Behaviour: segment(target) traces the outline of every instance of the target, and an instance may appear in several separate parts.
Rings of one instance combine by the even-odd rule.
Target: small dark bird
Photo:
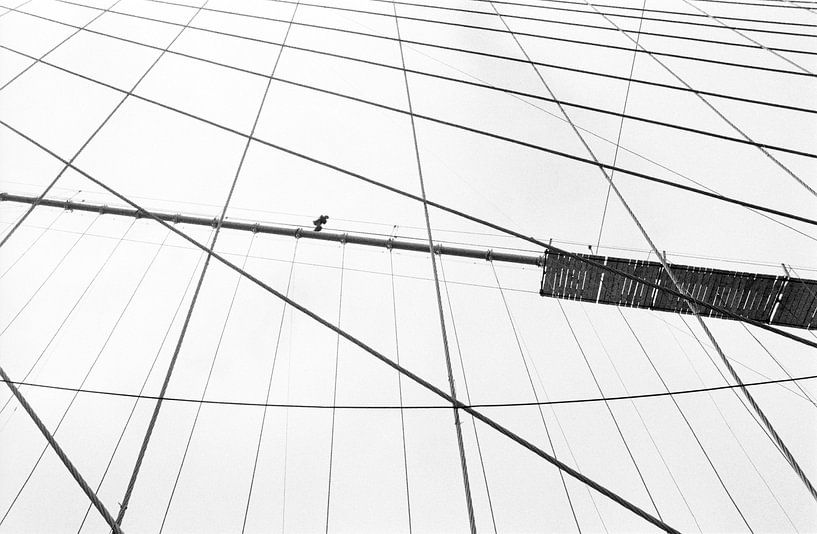
[[[313,221],[313,223],[315,226],[314,231],[318,232],[322,230],[324,225],[328,222],[329,217],[326,215],[321,215],[321,216]]]

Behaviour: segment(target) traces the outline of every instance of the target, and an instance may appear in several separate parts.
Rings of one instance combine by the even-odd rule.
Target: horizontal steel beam
[[[361,234],[323,230],[318,232],[310,228],[233,221],[225,220],[222,224],[222,228],[234,230],[353,244],[428,253],[430,247],[425,243],[393,238],[375,237]],[[134,209],[66,200],[44,199],[38,201],[38,197],[0,193],[0,201],[21,203],[72,210],[139,218],[147,216],[147,212]],[[543,266],[543,255],[503,252],[490,249],[471,248],[445,245],[438,243],[434,245],[435,252],[442,255],[537,266]],[[218,217],[212,218],[154,211],[150,211],[149,214],[167,222],[180,223],[214,227],[218,225]]]

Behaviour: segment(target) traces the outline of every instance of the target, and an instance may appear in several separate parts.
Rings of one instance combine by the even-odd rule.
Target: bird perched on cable
[[[314,220],[313,223],[315,226],[314,231],[318,232],[322,230],[323,229],[323,225],[327,224],[329,217],[326,215],[321,215],[321,216]]]

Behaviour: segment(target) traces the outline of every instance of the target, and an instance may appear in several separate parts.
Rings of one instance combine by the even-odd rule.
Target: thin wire
[[[517,329],[501,284],[498,278],[493,262],[489,262],[496,282],[496,288],[499,292],[510,324],[523,366],[525,370],[531,390],[537,406],[541,422],[547,438],[551,453],[556,457],[556,453],[550,432],[548,428],[538,393],[536,390],[529,366],[522,347]],[[565,481],[564,475],[560,472],[560,478],[571,512],[573,519],[579,533],[582,532],[577,516],[574,505]],[[566,443],[567,439],[562,431]],[[576,462],[575,458],[572,459]]]
[[[726,427],[767,490],[795,531],[798,531],[796,527],[780,501],[759,469],[735,433],[720,407],[710,391],[708,396]],[[680,343],[674,333],[670,330],[671,335],[701,384],[703,384],[703,380],[691,360],[689,356]],[[749,407],[741,402],[742,405],[753,418],[760,429],[769,440],[772,445],[779,451],[774,442],[757,419],[754,416]],[[698,344],[714,365],[714,361],[705,349],[702,343],[698,339]],[[739,401],[743,401],[734,389],[731,390]]]
[[[638,48],[636,44],[632,58],[625,93],[622,112],[619,124],[613,160],[613,166],[617,165],[617,162],[624,123],[627,107],[629,102],[629,98],[636,61],[638,56],[635,52]],[[612,186],[608,185],[599,230],[597,241],[596,250],[598,252],[603,232],[609,201]],[[642,26],[644,20],[643,15],[647,0],[642,0],[641,15],[636,36],[636,43],[640,42]],[[616,171],[612,171],[610,177],[612,182]]]
[[[334,440],[336,420],[336,411],[333,407],[331,416],[331,428],[330,432],[327,492],[325,519],[325,532],[328,533],[329,528],[331,505],[331,497],[333,466],[334,452]],[[339,329],[341,324],[343,298],[343,290],[346,243],[341,244],[341,262],[337,322]],[[340,340],[340,335],[337,335],[333,378],[332,401],[333,406],[336,404],[337,396],[337,389],[339,362]]]
[[[244,513],[242,524],[242,534],[245,532],[248,515],[256,476],[257,468],[265,426],[267,413],[267,408],[265,405],[262,415],[250,482]],[[269,402],[276,365],[287,307],[284,302],[281,314],[281,318],[278,329],[270,372],[266,391],[265,402]],[[294,271],[298,245],[298,240],[296,240],[293,250],[287,282],[286,290],[284,294],[289,296]],[[249,257],[249,249],[247,252]]]
[[[459,340],[459,336],[453,309],[451,296],[444,268],[444,261],[440,256],[440,273],[444,288],[451,322],[454,339],[461,371],[462,371],[465,399],[468,404],[471,404],[470,390],[462,352]],[[474,422],[473,418],[471,418],[472,427],[474,431],[475,442],[477,450],[484,485],[486,493],[491,520],[494,533],[498,534],[493,504],[481,444],[479,437],[479,432]]]
[[[461,404],[463,408],[498,408],[564,405],[603,402],[628,401],[694,394],[735,389],[740,386],[733,384],[690,389],[618,396],[556,400],[552,401]],[[243,407],[265,407],[303,409],[374,410],[449,410],[451,406],[445,405],[343,405],[319,404],[270,403],[241,401],[213,400],[200,400],[192,398],[166,396],[164,400],[171,402],[196,403]],[[17,381],[11,381],[15,385],[45,389],[115,397],[151,400],[158,400],[157,396],[91,389],[81,389],[57,385]],[[776,379],[743,383],[747,387],[773,385],[817,379],[817,375],[807,375],[792,378]]]
[[[149,379],[168,338],[173,325],[181,309],[185,299],[193,283],[193,281],[204,256],[204,254],[200,253],[196,263],[191,271],[184,289],[179,299],[179,301],[164,333],[163,337],[139,389],[139,393],[128,397],[135,399],[119,435],[95,491],[99,492],[107,476],[111,466],[117,453],[137,407],[139,400],[145,399],[154,400],[159,398],[142,396]],[[91,508],[89,504],[77,532],[79,534],[84,526]]]
[[[19,256],[17,256],[13,262],[0,274],[0,280],[17,265],[40,240],[44,236],[51,230],[53,226],[61,217],[65,212],[65,210],[61,210],[56,217],[52,220],[48,224]]]
[[[402,384],[403,376],[398,373],[398,391],[400,408],[401,436],[405,479],[406,505],[408,528],[410,534],[412,533],[409,475],[408,467],[407,454],[405,420],[405,415]],[[389,248],[390,281],[391,285],[392,307],[392,311],[394,331],[394,343],[396,362],[400,365],[400,357],[397,312],[397,307],[393,258],[393,251]],[[489,505],[493,520],[493,509],[491,503],[489,494]],[[477,445],[481,462],[482,456],[479,447],[479,442],[477,438]],[[466,397],[468,394],[466,383]],[[455,329],[455,340],[456,338],[456,327]]]
[[[695,91],[689,83],[688,83],[656,56],[658,55],[648,50],[641,44],[634,41],[632,37],[606,15],[601,15],[609,23],[620,31],[620,33],[636,44],[636,47],[644,51],[668,73],[684,86],[693,91],[699,99],[723,121],[746,140],[750,140],[752,138],[727,117],[699,92]],[[769,159],[810,193],[817,198],[817,192],[795,173],[776,158],[763,147],[756,147]],[[815,500],[817,500],[817,494],[812,487],[810,491],[813,493]],[[584,0],[587,4],[593,6],[586,0]]]
[[[229,302],[227,310],[209,368],[205,383],[200,396],[200,400],[204,400],[207,394],[218,357],[221,352],[221,348],[225,333],[230,320],[236,299],[243,277],[237,275],[230,302]],[[202,408],[204,404],[198,403],[195,415],[186,442],[182,456],[172,487],[162,519],[161,525],[159,529],[160,534],[164,531],[166,523],[172,504],[183,470],[190,447],[193,439]],[[256,234],[252,234],[242,264],[242,269],[246,267],[247,260],[255,240]]]
[[[443,348],[450,395],[456,399],[456,391],[451,360],[437,265],[435,253],[423,172],[408,75],[403,69],[403,75],[417,169],[427,234],[427,238],[432,269]],[[463,440],[459,410],[455,405],[452,410],[462,474],[466,505],[471,534],[477,532],[465,451]],[[400,53],[401,65],[405,70],[405,59],[400,29],[400,20],[397,14],[396,5],[392,4],[397,37]]]
[[[679,485],[662,452],[655,440],[635,400],[631,398],[629,403],[634,409],[654,449],[658,455],[674,486],[691,516],[699,532],[703,532],[696,516]],[[608,361],[611,365],[626,395],[630,396],[630,392],[608,350],[604,341],[598,332],[594,324],[583,303],[579,303],[581,308],[590,325],[595,337],[599,342]]]
[[[125,314],[129,308],[145,277],[153,264],[156,257],[155,254],[151,261],[143,272],[125,305],[107,335],[90,366],[84,375],[77,389],[82,389],[93,371]],[[49,448],[49,444],[45,443],[37,459],[20,487],[0,520],[0,527],[5,522],[24,491]],[[83,292],[60,325],[60,327],[51,339],[52,342],[62,327],[73,313],[77,306],[84,298],[87,292],[108,265],[111,259],[117,251],[123,241],[119,240],[106,257]],[[76,390],[51,433],[55,438],[79,395],[79,391]],[[33,371],[42,356],[42,352],[26,374],[26,378]],[[136,223],[135,219],[127,228],[121,237],[126,236]]]
[[[741,102],[813,114],[817,113],[817,110],[782,103],[759,100],[709,91],[700,90],[648,80],[632,79],[633,83],[647,85],[675,91],[688,92]],[[516,57],[508,56],[420,41],[401,39],[403,44],[420,46],[462,53],[512,62],[528,62]],[[378,62],[310,48],[292,45],[287,45],[283,48],[288,48],[351,61],[394,69],[403,70],[392,65],[378,63]],[[534,65],[627,82],[627,77],[613,74],[577,68],[566,65],[550,64],[535,60]],[[191,26],[191,29],[213,34],[226,36],[248,41],[278,46],[283,46],[282,43],[203,27]],[[398,38],[317,25],[311,25],[312,27],[396,42]],[[257,75],[262,75],[257,72],[178,52],[169,52],[184,57],[188,57]],[[105,33],[94,30],[86,29],[87,32],[147,47],[155,47],[152,45]],[[133,18],[173,25],[180,25],[173,22],[125,12],[115,12],[120,15]],[[70,27],[76,27],[68,23],[20,10],[20,13]],[[94,9],[95,7],[67,0],[56,0],[60,2]],[[27,54],[2,45],[6,49],[27,57]],[[432,73],[417,72],[432,77],[441,77]],[[45,62],[43,63],[63,70],[67,69]],[[453,81],[463,81],[454,78]]]
[[[745,525],[750,532],[754,532],[752,528],[731,494],[720,474],[703,445],[693,427],[678,403],[674,396],[670,397],[677,411],[684,421],[687,427],[697,443],[699,448],[706,459],[724,491],[735,509]],[[619,313],[633,337],[666,391],[669,391],[669,387],[656,367],[641,341],[623,312],[621,308],[617,307]]]
[[[659,518],[662,518],[661,513],[649,488],[642,472],[625,437],[623,432],[609,402],[604,402],[606,407],[612,421],[615,426],[634,468],[649,499]],[[605,395],[588,359],[583,347],[578,338],[572,325],[570,320],[563,307],[560,300],[556,299],[557,304],[580,353],[589,371],[595,385],[601,397]]]
[[[730,28],[732,31],[753,44],[780,59],[799,69],[803,72],[810,74],[814,74],[814,73],[797,63],[779,53],[777,49],[772,47],[768,47],[756,40],[743,33],[738,29],[734,28]],[[688,0],[684,0],[684,3],[695,9],[722,25],[728,27],[718,16],[714,16],[699,7]]]

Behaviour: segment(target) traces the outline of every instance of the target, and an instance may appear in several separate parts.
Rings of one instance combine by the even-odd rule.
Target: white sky
[[[262,99],[295,5],[271,0],[208,1],[205,10],[149,0],[33,0],[13,11],[20,1],[0,0],[0,88],[0,106],[0,119],[148,209],[216,216],[221,212]],[[331,409],[203,405],[192,433],[197,403],[165,402],[123,525],[126,532],[168,532],[239,532],[246,516],[246,532],[325,530],[330,447],[333,455],[329,529],[334,532],[404,532],[432,532],[468,531],[468,523],[452,413],[444,409],[404,410],[389,409],[337,410],[331,448]],[[201,252],[153,222],[38,207],[0,251],[0,363],[15,380],[132,394],[158,394],[201,268]],[[538,268],[494,264],[511,312],[509,318],[489,262],[443,257],[443,297],[458,396],[473,403],[534,402],[527,365],[539,400],[578,399],[665,391],[645,352],[671,390],[723,385],[723,367],[692,317],[540,298]],[[315,53],[321,51],[399,67],[398,42],[333,31],[326,26],[396,38],[394,18],[317,7],[322,3],[389,15],[388,1],[313,2],[298,11],[283,51],[253,135],[263,141],[420,194],[409,116],[289,83],[303,84],[407,110],[403,72]],[[169,397],[264,403],[274,361],[269,403],[332,405],[334,368],[338,364],[336,403],[341,405],[394,406],[404,405],[444,405],[436,397],[266,293],[215,261],[211,262],[168,391]],[[299,240],[223,230],[216,249],[273,287],[285,291],[292,266],[291,297],[443,389],[448,387],[429,255]],[[418,118],[418,142],[428,198],[580,253],[596,243],[608,187],[597,167]],[[735,206],[616,173],[616,182],[655,242],[673,262],[779,274],[783,262],[808,279],[817,274],[815,229],[803,223],[775,221]],[[422,205],[254,140],[248,148],[227,213],[229,219],[306,226],[321,213],[330,215],[328,229],[425,238]],[[754,532],[808,532],[817,529],[815,503],[736,395],[728,390],[676,399],[738,507]],[[748,531],[671,398],[609,403],[663,520],[680,531]],[[627,120],[616,165],[670,180],[813,218],[815,198],[755,147]],[[464,417],[462,426],[478,531],[576,532],[558,470],[485,426]],[[3,386],[0,401],[0,518],[0,532],[98,532],[108,528],[86,499],[50,450],[37,430]],[[81,393],[22,387],[24,392],[82,473],[115,515],[155,402]],[[544,421],[557,457],[650,512],[655,511],[604,402],[536,407],[484,408],[490,417],[550,452]],[[588,155],[555,104],[412,74],[408,76],[414,112],[583,157]],[[745,382],[775,379],[791,376],[817,375],[813,349],[761,330],[734,322],[706,321]],[[663,57],[661,61],[695,89],[813,108],[816,78]],[[414,44],[403,45],[407,68],[548,96],[531,65]],[[809,477],[817,478],[813,381],[760,387],[751,390]],[[746,34],[767,46],[808,50],[813,54],[781,53],[810,72],[817,70],[817,13],[784,2],[773,8],[690,0],[711,15],[785,21],[804,25],[740,24],[811,35]],[[813,152],[817,130],[815,115],[713,98],[715,106],[755,141]],[[61,172],[65,164],[0,125],[0,191],[36,195]],[[729,135],[739,135],[692,94],[632,84],[626,113]],[[633,52],[520,36],[521,44],[533,60],[628,77]],[[510,35],[402,19],[402,39],[524,58]],[[541,73],[558,99],[621,112],[627,82],[542,66]],[[652,531],[651,525],[570,478],[566,485],[583,533]],[[639,41],[650,50],[791,70],[794,66],[768,51],[648,36]],[[434,240],[533,251],[532,245],[432,209]],[[600,253],[644,259],[649,247],[617,200],[611,196]],[[500,13],[611,27],[587,5],[528,0],[531,7],[495,4]],[[617,32],[506,17],[512,30],[633,48],[633,43]],[[568,107],[599,159],[612,164],[620,118]],[[48,197],[123,205],[74,170],[67,170]],[[400,4],[399,15],[502,29],[499,17]],[[641,30],[748,44],[733,31],[645,20]],[[675,85],[679,82],[646,54],[637,54],[633,77]],[[775,152],[776,157],[815,189],[815,159]],[[699,14],[684,0],[650,0],[646,8]],[[2,236],[28,206],[2,202]],[[493,13],[485,0],[427,3]],[[160,59],[86,147],[80,148],[161,54]],[[179,229],[206,243],[211,229],[181,225]],[[247,500],[262,420],[264,430],[249,507]],[[718,24],[712,19],[653,13],[649,16]],[[636,30],[637,18],[614,18],[624,29]],[[613,4],[641,8],[640,1],[617,1]],[[639,14],[605,6],[608,13]]]

